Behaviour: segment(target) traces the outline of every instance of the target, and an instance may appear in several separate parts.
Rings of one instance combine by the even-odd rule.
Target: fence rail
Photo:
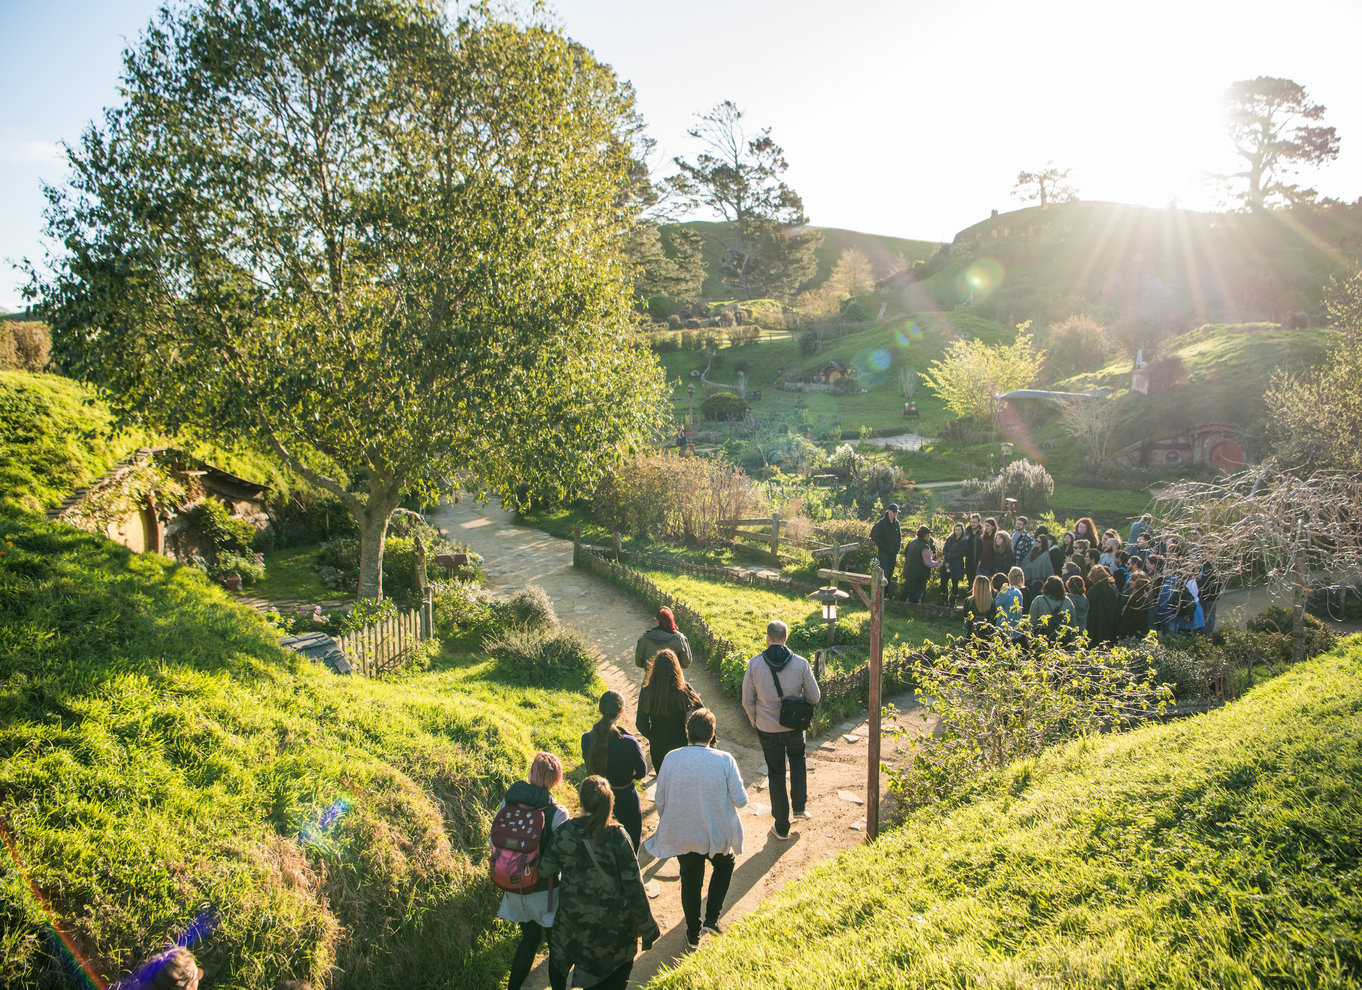
[[[366,677],[378,678],[401,666],[427,636],[420,609],[414,609],[385,619],[356,631],[336,636],[336,641],[354,668]]]

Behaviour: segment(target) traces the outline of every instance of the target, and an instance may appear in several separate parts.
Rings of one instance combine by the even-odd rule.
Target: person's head
[[[994,541],[995,551],[1000,552],[1008,552],[1012,550],[1012,541],[1010,535],[1001,530],[995,534]]]
[[[1146,564],[1143,558],[1138,555],[1128,555],[1126,563],[1132,575],[1136,573],[1144,574],[1146,570]]]
[[[1065,562],[1061,569],[1061,576],[1065,581],[1069,577],[1080,572],[1080,568],[1078,563],[1072,559]]]
[[[964,535],[964,524],[960,522],[956,522],[953,527],[952,536],[956,538],[962,538]]]
[[[916,534],[918,538],[924,540],[928,538],[930,534],[930,527],[923,525],[918,527]]]
[[[1101,565],[1097,565],[1090,570],[1087,577],[1088,583],[1091,588],[1101,584],[1108,583],[1114,583],[1113,578],[1109,570],[1105,567]]]
[[[689,716],[686,722],[686,733],[688,742],[692,744],[707,744],[712,741],[715,735],[716,721],[714,714],[707,708],[700,708],[693,711]]]
[[[1086,592],[1085,580],[1080,576],[1076,574],[1068,578],[1065,586],[1068,593],[1076,595],[1084,595]]]
[[[990,583],[991,589],[995,595],[1003,590],[1008,584],[1008,580],[1007,575],[1001,572],[997,572],[992,577]]]
[[[1148,576],[1143,570],[1132,568],[1130,576],[1127,582],[1126,590],[1130,594],[1142,593],[1148,589],[1150,585],[1150,581]]]
[[[1074,531],[1076,536],[1089,540],[1091,542],[1096,542],[1097,538],[1097,530],[1095,522],[1089,517],[1082,517],[1076,523]]]
[[[1008,571],[1008,581],[1013,587],[1020,588],[1024,587],[1026,583],[1025,573],[1020,567],[1014,566]]]
[[[767,632],[767,641],[769,645],[783,644],[787,641],[789,633],[789,628],[786,623],[780,620],[773,620],[768,623]]]
[[[1016,519],[1016,531],[1020,533],[1027,530],[1029,523],[1029,519],[1025,516],[1018,516]]]
[[[1076,538],[1073,543],[1073,548],[1076,553],[1085,554],[1090,549],[1091,545],[1090,541],[1085,538]]]
[[[643,687],[658,690],[673,690],[678,692],[684,689],[685,684],[684,677],[678,656],[673,650],[665,648],[658,651],[652,661]]]
[[[1142,522],[1147,526],[1152,525],[1152,514],[1148,513],[1141,514],[1140,521]]]
[[[603,718],[609,722],[613,722],[618,719],[624,708],[624,696],[613,689],[602,694],[598,702],[598,711]]]
[[[1035,538],[1035,547],[1047,552],[1053,545],[1053,541],[1050,535],[1044,532],[1037,532]]]
[[[1039,537],[1043,535],[1049,537],[1050,533],[1048,526],[1042,524],[1035,530],[1035,536]]]
[[[899,510],[899,506],[891,502],[886,508],[885,512],[888,517],[893,520],[896,520]]]
[[[1102,537],[1104,546],[1108,540],[1114,540],[1120,543],[1120,535],[1118,531],[1109,527],[1103,532]]]
[[[990,580],[987,576],[981,574],[976,576],[973,582],[971,595],[974,607],[977,612],[987,613],[992,605],[994,597]]]
[[[1126,567],[1130,559],[1130,555],[1123,549],[1118,549],[1113,552],[1114,559],[1118,567]]]
[[[1139,533],[1137,540],[1137,545],[1142,548],[1148,547],[1151,543],[1151,535],[1146,531]]]
[[[530,766],[528,777],[529,783],[535,786],[550,790],[559,785],[563,777],[563,770],[561,762],[556,755],[546,752],[538,752],[534,757]]]
[[[140,967],[135,978],[130,984],[142,990],[196,990],[204,972],[199,968],[193,955],[188,949],[178,946],[155,955]]]
[[[1043,594],[1047,597],[1054,599],[1062,599],[1065,595],[1065,588],[1064,581],[1058,576],[1051,575],[1047,577],[1043,586]]]
[[[656,618],[659,627],[669,632],[677,632],[677,626],[672,612],[669,607],[664,606],[658,609]]]
[[[1096,547],[1092,547],[1087,550],[1085,555],[1089,565],[1095,565],[1100,561],[1101,553]]]
[[[608,767],[610,739],[619,735],[619,730],[616,724],[624,708],[624,698],[619,692],[611,690],[604,693],[599,699],[598,708],[601,717],[594,725],[588,736],[586,763],[588,773],[605,773]]]
[[[1066,554],[1072,551],[1074,544],[1074,537],[1072,533],[1064,533],[1060,541],[1060,545],[1064,550]]]
[[[969,518],[969,527],[977,530],[982,526],[981,516],[977,513],[972,513]]]
[[[995,518],[989,517],[983,521],[983,532],[985,536],[992,536],[997,530],[997,522]]]
[[[613,794],[606,778],[599,775],[591,775],[586,778],[579,787],[579,800],[583,815],[592,831],[602,835],[611,820],[613,811]]]

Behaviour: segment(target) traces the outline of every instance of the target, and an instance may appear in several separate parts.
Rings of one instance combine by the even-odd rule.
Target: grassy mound
[[[335,987],[491,986],[476,973],[496,899],[470,855],[484,840],[484,817],[508,781],[522,772],[532,732],[501,708],[452,692],[453,672],[395,684],[340,678],[275,646],[272,632],[252,613],[232,606],[195,570],[0,506],[0,823],[7,854],[0,858],[0,985],[22,987],[83,985],[76,958],[104,979],[118,975],[154,949],[198,930],[196,952],[213,988],[268,988],[287,976]]]
[[[1072,744],[1019,764],[951,803],[921,810],[875,845],[845,854],[765,903],[756,914],[652,984],[657,987],[908,987],[912,986],[1355,987],[1362,978],[1362,728],[1362,642],[1355,638],[1335,653],[1304,664],[1214,714],[1109,738]]]

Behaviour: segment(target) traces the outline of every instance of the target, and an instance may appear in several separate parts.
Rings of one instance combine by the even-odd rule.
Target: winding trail
[[[740,814],[746,835],[721,920],[730,925],[815,864],[864,841],[864,810],[862,803],[866,778],[866,718],[864,714],[808,741],[810,820],[796,820],[793,840],[784,843],[768,835],[772,821],[765,791],[765,764],[755,732],[750,726],[738,700],[724,696],[716,676],[698,657],[685,675],[717,717],[719,746],[735,755],[750,801]],[[482,555],[490,592],[504,598],[527,584],[540,584],[554,601],[561,623],[583,631],[604,656],[601,678],[627,700],[622,724],[632,731],[642,674],[632,663],[637,636],[655,624],[653,615],[636,599],[608,583],[573,568],[571,542],[515,525],[512,516],[495,503],[483,505],[465,501],[445,504],[427,515],[431,522]],[[676,860],[656,860],[639,851],[644,882],[656,881],[657,896],[649,902],[664,938],[636,960],[631,980],[639,985],[687,951]],[[884,727],[909,729],[902,739],[931,728],[909,698],[894,699],[900,713]],[[654,778],[649,778],[643,793],[644,837],[654,831],[657,816],[650,797]],[[542,987],[548,982],[542,958],[527,986]],[[882,758],[892,759],[897,743],[886,737]],[[753,654],[765,645],[753,642]]]

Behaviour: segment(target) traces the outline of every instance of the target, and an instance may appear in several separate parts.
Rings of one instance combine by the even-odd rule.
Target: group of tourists
[[[510,969],[508,988],[516,990],[526,981],[542,940],[549,943],[549,984],[556,990],[569,986],[626,988],[639,945],[646,952],[661,935],[649,905],[637,858],[640,846],[655,859],[677,858],[688,948],[698,947],[702,935],[721,935],[720,916],[745,835],[738,811],[748,803],[747,793],[735,758],[717,745],[717,719],[684,677],[693,655],[669,608],[657,612],[657,626],[639,637],[634,661],[647,672],[639,697],[636,726],[648,743],[647,760],[640,740],[620,725],[626,699],[614,690],[600,696],[598,721],[580,739],[587,776],[578,789],[581,815],[574,818],[551,795],[564,777],[560,758],[544,751],[535,755],[526,780],[512,784],[494,818],[491,833],[493,879],[505,890],[497,916],[520,926],[521,936]],[[766,648],[749,660],[742,690],[743,709],[758,736],[766,760],[773,821],[769,834],[780,842],[793,838],[792,819],[809,818],[804,730],[821,695],[809,662],[787,648],[788,626],[779,620],[768,623]],[[659,817],[653,835],[642,840],[642,811],[637,782],[647,777],[649,758],[656,776],[653,799]]]
[[[1018,515],[1010,532],[994,518],[975,513],[956,523],[939,548],[928,526],[919,526],[913,539],[903,544],[897,504],[889,504],[870,532],[892,598],[899,593],[893,576],[903,550],[903,600],[916,604],[924,601],[931,576],[939,575],[940,603],[951,606],[964,602],[964,631],[970,636],[1021,639],[1041,627],[1049,640],[1070,643],[1085,637],[1090,644],[1108,644],[1154,631],[1165,634],[1212,632],[1221,588],[1213,564],[1200,545],[1198,532],[1189,540],[1155,532],[1149,513],[1134,522],[1125,538],[1115,528],[1101,531],[1090,517],[1079,518],[1072,531],[1053,533],[1044,524],[1031,531],[1029,517]]]

